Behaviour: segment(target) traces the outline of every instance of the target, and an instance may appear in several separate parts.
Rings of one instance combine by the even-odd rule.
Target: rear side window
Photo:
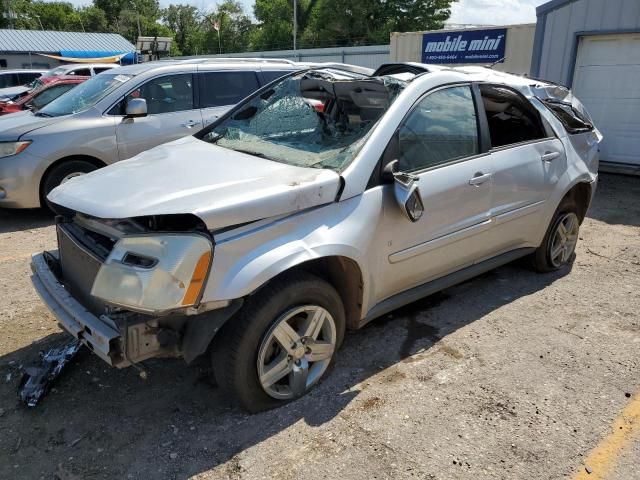
[[[21,84],[25,84],[29,83],[40,76],[40,73],[35,72],[31,73],[32,72],[26,72],[28,73],[23,73],[19,74],[20,76],[20,82]]]
[[[83,69],[79,69],[73,70],[68,73],[68,75],[83,76],[91,76],[91,72],[89,68],[85,68]]]
[[[492,147],[496,148],[546,138],[546,134],[538,113],[532,105],[521,95],[509,88],[503,86],[481,85],[480,89],[488,123]]]
[[[112,68],[104,67],[97,67],[93,69],[96,75],[105,71],[107,71],[111,69]]]
[[[11,73],[12,74],[0,74],[0,88],[5,88],[20,85],[20,81],[19,76],[20,75]]]
[[[258,78],[254,72],[213,72],[199,73],[199,86],[200,108],[204,108],[233,105],[249,95],[259,88]]]
[[[569,134],[577,134],[592,131],[594,128],[590,121],[580,112],[575,109],[571,104],[563,102],[551,100],[543,100],[543,102],[563,125]]]

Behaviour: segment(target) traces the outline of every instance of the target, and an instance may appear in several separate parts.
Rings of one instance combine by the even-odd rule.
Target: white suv
[[[67,210],[57,223],[59,250],[33,256],[34,285],[64,328],[112,366],[123,367],[157,356],[182,356],[188,362],[209,353],[219,385],[252,412],[273,407],[305,394],[323,377],[342,341],[346,328],[356,328],[396,308],[527,254],[540,272],[562,268],[572,260],[580,226],[596,189],[599,135],[582,106],[565,88],[474,67],[431,72],[354,78],[328,68],[294,73],[258,91],[199,134],[159,146],[134,158],[72,180],[52,191],[48,199]]]

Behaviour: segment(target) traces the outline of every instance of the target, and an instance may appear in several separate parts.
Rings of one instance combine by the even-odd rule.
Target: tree
[[[251,39],[251,48],[258,50],[272,50],[293,48],[293,0],[256,0],[254,7],[254,14],[259,23],[256,27]],[[314,0],[297,0],[297,19],[299,36],[305,30],[310,12],[318,1]]]
[[[343,46],[362,45],[388,42],[390,33],[394,31],[409,31],[438,29],[443,27],[446,20],[450,15],[450,7],[454,0],[396,0],[392,1],[378,0],[319,0],[311,10],[307,27],[302,36],[302,46]]]
[[[251,20],[245,13],[240,3],[232,0],[227,0],[219,5],[212,14],[207,15],[207,19],[204,48],[207,53],[218,53],[220,50],[218,40],[218,33],[212,26],[214,21],[218,20],[220,31],[220,45],[222,49],[222,53],[230,53],[247,51],[250,44],[250,39],[253,33],[254,26]]]
[[[189,55],[203,52],[204,36],[204,32],[201,32],[201,27],[203,20],[197,9],[195,7],[187,5],[172,5],[165,9],[162,14],[162,19],[164,23],[173,33],[177,49],[182,55]]]

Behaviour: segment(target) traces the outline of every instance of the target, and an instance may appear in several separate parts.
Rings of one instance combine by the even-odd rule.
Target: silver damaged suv
[[[110,365],[125,367],[152,357],[182,356],[188,364],[204,355],[210,356],[218,384],[252,412],[275,407],[305,394],[323,378],[341,344],[347,327],[354,329],[407,303],[526,255],[540,272],[563,268],[572,261],[578,233],[596,188],[599,135],[582,105],[563,87],[480,68],[443,69],[424,65],[424,74],[396,65],[384,75],[356,78],[328,68],[296,72],[261,89],[198,134],[161,145],[135,157],[68,181],[51,192],[48,199],[68,212],[57,220],[58,250],[33,256],[33,284],[62,326]]]

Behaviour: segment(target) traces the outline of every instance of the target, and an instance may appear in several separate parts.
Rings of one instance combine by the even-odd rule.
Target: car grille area
[[[91,251],[82,241],[81,230],[71,224],[59,223],[57,227],[57,235],[62,276],[64,286],[75,299],[96,316],[103,315],[105,304],[90,294],[95,279],[104,259],[98,254]]]

